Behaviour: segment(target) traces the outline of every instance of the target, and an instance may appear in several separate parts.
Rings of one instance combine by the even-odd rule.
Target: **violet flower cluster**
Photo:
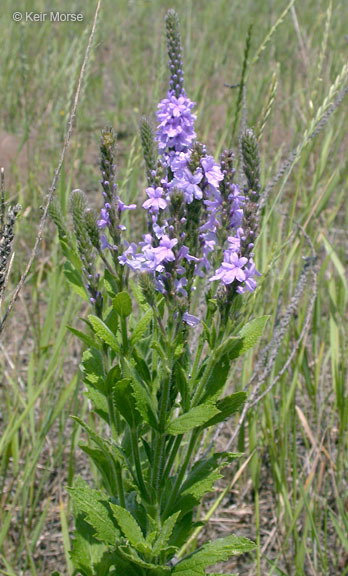
[[[234,181],[233,154],[229,151],[223,151],[219,163],[207,152],[206,147],[196,140],[194,105],[184,90],[180,38],[177,22],[170,11],[166,20],[170,75],[170,89],[157,108],[157,130],[155,136],[158,157],[156,164],[146,162],[149,185],[146,190],[147,199],[141,205],[147,213],[148,229],[141,242],[123,243],[118,258],[119,263],[138,273],[152,275],[155,289],[187,307],[198,277],[205,277],[211,282],[219,282],[232,293],[252,292],[256,286],[255,277],[259,274],[255,267],[250,239],[254,232],[245,221],[243,209],[248,200],[249,188],[242,191]],[[110,214],[110,194],[104,189],[108,182],[103,182],[105,201],[98,224],[103,229],[113,226]],[[120,220],[122,210],[135,208],[134,204],[126,207],[116,195]],[[144,148],[145,160],[154,156],[146,144]],[[194,317],[185,312],[184,320],[190,324],[194,323]],[[245,223],[248,229],[248,244],[246,245]]]

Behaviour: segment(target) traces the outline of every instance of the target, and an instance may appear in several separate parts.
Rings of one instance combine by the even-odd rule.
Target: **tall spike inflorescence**
[[[4,218],[4,222],[3,226],[0,230],[0,297],[5,287],[6,276],[9,264],[12,248],[14,237],[14,228],[16,219],[18,214],[22,207],[18,204],[13,207],[9,207],[7,213],[7,219]]]
[[[166,31],[167,47],[169,59],[170,77],[170,89],[174,91],[176,97],[179,97],[183,91],[184,87],[184,77],[181,49],[180,28],[178,14],[173,10],[169,10],[166,16],[165,22],[166,24]]]
[[[141,141],[145,163],[147,180],[149,187],[153,182],[156,169],[157,161],[157,147],[155,142],[155,138],[153,130],[151,124],[147,118],[143,118],[140,125],[140,131]]]
[[[75,234],[77,241],[77,245],[78,251],[82,265],[82,270],[85,280],[86,289],[89,294],[91,303],[95,306],[97,314],[100,315],[102,311],[103,301],[102,295],[98,287],[99,281],[99,275],[96,271],[95,264],[95,252],[90,238],[88,226],[86,222],[87,204],[87,200],[84,193],[77,189],[72,192],[70,199]]]
[[[102,131],[100,147],[100,166],[102,177],[101,183],[103,189],[104,205],[100,212],[100,217],[97,221],[98,228],[104,232],[101,235],[101,247],[103,250],[107,248],[111,250],[115,267],[117,272],[119,288],[122,289],[123,283],[123,274],[122,267],[119,266],[119,259],[122,255],[125,248],[128,244],[123,242],[121,235],[127,228],[121,223],[123,211],[136,209],[136,204],[126,205],[119,196],[116,179],[116,136],[113,128],[107,128]],[[107,230],[111,238],[111,244],[107,235]]]
[[[134,272],[151,274],[154,288],[163,293],[182,310],[190,308],[191,294],[197,287],[196,278],[209,275],[209,281],[220,281],[222,292],[230,302],[236,294],[254,290],[256,286],[254,278],[257,274],[252,258],[254,221],[259,191],[259,169],[257,152],[252,131],[246,131],[243,141],[248,185],[243,196],[239,187],[235,182],[234,155],[231,150],[226,150],[221,154],[220,163],[208,154],[206,147],[197,141],[194,126],[196,117],[193,113],[194,103],[188,98],[184,89],[182,57],[178,17],[171,9],[166,16],[166,31],[170,73],[169,90],[166,96],[159,104],[157,110],[158,125],[156,135],[158,154],[156,166],[151,127],[147,121],[143,121],[141,128],[141,137],[146,167],[148,186],[146,190],[147,198],[142,207],[148,212],[148,230],[139,244],[131,243],[119,258],[120,265],[128,265]]]
[[[243,235],[241,239],[241,248],[244,255],[248,257],[252,255],[255,241],[259,226],[259,220],[257,216],[261,188],[260,179],[260,165],[258,149],[258,142],[253,130],[249,129],[242,133],[241,142],[243,169],[246,179],[246,183],[244,187],[245,202],[243,208]]]
[[[102,176],[101,184],[103,189],[104,202],[104,206],[102,210],[98,222],[99,229],[109,228],[110,234],[114,243],[114,249],[117,250],[120,240],[119,221],[117,209],[117,195],[116,172],[115,160],[116,150],[116,137],[112,128],[107,128],[102,131],[100,146],[100,168]]]

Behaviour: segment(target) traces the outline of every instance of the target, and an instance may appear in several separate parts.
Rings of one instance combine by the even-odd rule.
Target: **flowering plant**
[[[240,310],[245,293],[255,291],[258,273],[252,254],[258,227],[258,207],[260,192],[260,172],[256,137],[251,129],[241,135],[241,153],[244,178],[241,186],[235,182],[234,153],[224,149],[218,162],[196,138],[194,104],[185,93],[178,18],[173,10],[165,17],[170,75],[170,89],[157,108],[158,131],[154,132],[149,121],[142,120],[141,135],[147,178],[146,199],[141,203],[147,226],[142,240],[129,242],[126,235],[127,213],[138,208],[135,204],[126,204],[119,195],[116,181],[115,136],[111,129],[103,130],[101,140],[101,167],[104,204],[98,217],[88,208],[84,194],[78,189],[72,193],[71,202],[75,239],[71,237],[56,202],[51,204],[51,210],[67,260],[66,275],[73,288],[92,305],[94,313],[88,316],[86,333],[70,328],[86,345],[81,365],[84,383],[95,417],[93,426],[75,418],[88,434],[89,443],[80,447],[91,459],[100,476],[97,489],[91,487],[79,476],[69,491],[73,501],[76,528],[71,557],[76,572],[84,576],[177,574],[181,576],[204,576],[206,567],[255,548],[254,542],[233,535],[210,542],[183,558],[179,552],[197,526],[196,509],[207,492],[211,492],[224,467],[240,455],[227,452],[200,454],[200,443],[204,431],[229,418],[243,406],[247,395],[241,391],[224,394],[232,362],[255,344],[262,332],[267,318],[263,317],[246,323]]]

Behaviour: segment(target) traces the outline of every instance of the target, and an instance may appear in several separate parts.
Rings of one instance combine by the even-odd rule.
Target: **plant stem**
[[[162,463],[163,461],[163,455],[165,440],[165,431],[167,416],[168,406],[172,372],[171,371],[169,376],[165,378],[163,389],[160,401],[159,428],[159,433],[156,438],[156,442],[154,463],[152,479],[154,488],[156,493],[158,492],[160,484]]]
[[[196,377],[198,371],[199,365],[200,360],[204,346],[204,338],[202,333],[200,336],[196,354],[191,374],[192,379],[193,381]]]
[[[172,467],[174,463],[175,458],[180,447],[182,441],[183,435],[181,434],[176,437],[175,442],[171,450],[170,456],[167,462],[165,470],[163,476],[163,480],[166,480],[170,473]]]
[[[201,395],[207,383],[209,377],[216,361],[216,356],[214,352],[212,352],[205,370],[203,374],[202,378],[197,387],[192,400],[192,407],[196,406],[200,399],[201,399]],[[226,330],[226,323],[222,324],[222,326],[220,322],[217,327],[218,327],[218,336],[216,344],[216,349],[222,341],[224,337]]]
[[[133,459],[136,471],[137,480],[138,480],[139,487],[144,494],[147,500],[148,498],[148,492],[144,481],[141,464],[139,452],[138,439],[137,428],[133,426],[131,430],[131,442]]]
[[[192,453],[194,449],[197,438],[200,432],[199,428],[192,431],[190,440],[187,448],[185,457],[174,485],[170,496],[164,511],[163,514],[164,519],[170,511],[182,484],[186,471],[191,459]]]
[[[122,333],[123,351],[124,355],[126,355],[128,351],[128,343],[127,326],[127,322],[125,317],[123,316],[121,316],[121,329]]]
[[[117,492],[121,506],[125,508],[125,499],[123,481],[122,474],[122,470],[119,462],[113,460],[113,468],[116,486]],[[117,430],[117,426],[116,417],[112,400],[108,394],[108,408],[110,424],[112,436],[115,441],[116,441],[118,435]]]
[[[192,400],[192,407],[196,406],[200,399],[201,395],[202,391],[203,392],[210,374],[215,362],[215,354],[213,353],[210,357],[210,358],[207,365],[201,380],[200,381],[197,387]]]

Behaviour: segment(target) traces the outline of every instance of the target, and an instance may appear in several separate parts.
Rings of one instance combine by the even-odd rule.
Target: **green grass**
[[[347,257],[347,104],[347,98],[319,137],[305,147],[290,176],[274,188],[268,201],[255,259],[263,275],[257,293],[248,300],[252,315],[271,314],[267,338],[292,296],[309,249],[297,224],[306,228],[318,254],[318,293],[310,329],[289,367],[268,396],[249,415],[244,448],[247,456],[255,448],[254,456],[238,480],[238,487],[258,517],[239,527],[245,534],[261,541],[261,553],[239,567],[240,574],[348,575],[347,453],[348,398],[346,365]],[[162,20],[167,8],[175,6],[181,18],[187,92],[197,102],[199,138],[217,153],[224,145],[233,145],[238,152],[238,133],[232,134],[239,91],[223,86],[240,82],[247,31],[253,22],[247,82],[248,125],[257,125],[268,98],[273,74],[277,72],[276,96],[260,143],[264,182],[268,181],[287,153],[299,144],[346,60],[348,47],[345,37],[348,9],[344,2],[333,1],[331,14],[329,0],[309,0],[294,5],[300,30],[294,26],[294,14],[290,9],[261,52],[259,48],[288,4],[283,1],[227,0],[104,1],[73,138],[57,193],[65,212],[70,190],[81,186],[94,206],[101,206],[97,157],[100,128],[111,124],[119,134],[119,174],[128,200],[141,196],[144,178],[137,130],[141,114],[153,116],[156,102],[166,91],[166,60]],[[79,465],[78,434],[68,415],[87,409],[77,375],[80,351],[66,325],[79,326],[79,300],[67,289],[62,270],[63,258],[50,223],[39,257],[1,340],[0,373],[0,487],[0,574],[46,575],[56,565],[49,560],[49,552],[62,563],[69,544],[70,517],[65,488]],[[83,24],[19,24],[12,22],[13,3],[3,0],[1,17],[0,100],[2,134],[15,134],[17,144],[7,178],[10,183],[9,197],[22,203],[23,211],[17,230],[16,253],[10,281],[14,285],[28,258],[28,248],[34,244],[36,227],[63,141],[65,126],[94,11],[94,2],[60,2],[59,10],[84,12]],[[311,290],[309,281],[265,387],[282,367],[291,352],[304,323]],[[246,386],[258,358],[255,350],[234,377],[235,387]],[[48,11],[51,3],[35,0],[35,4],[24,1],[14,9]],[[276,531],[268,544],[264,516],[271,507]],[[225,499],[215,513],[222,516],[229,511]]]

